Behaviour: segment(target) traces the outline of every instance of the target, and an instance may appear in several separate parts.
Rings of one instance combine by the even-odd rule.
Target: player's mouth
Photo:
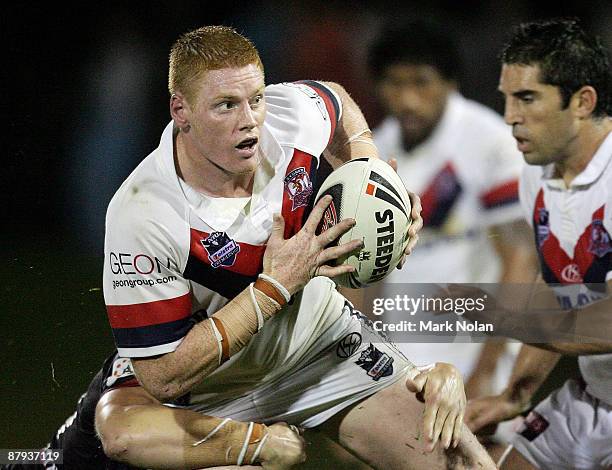
[[[525,153],[529,150],[530,146],[530,142],[529,140],[522,137],[515,136],[515,139],[517,143],[517,148],[520,152]]]
[[[238,150],[239,155],[244,158],[249,158],[255,155],[256,149],[258,142],[258,137],[250,137],[244,139],[238,144],[234,147]]]

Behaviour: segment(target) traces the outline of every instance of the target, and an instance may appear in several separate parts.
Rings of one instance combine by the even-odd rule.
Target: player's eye
[[[251,101],[251,105],[252,107],[256,107],[262,103],[264,98],[263,95],[256,95]]]
[[[223,111],[230,110],[236,107],[236,103],[227,100],[219,103],[218,103],[216,107],[221,110]]]
[[[520,97],[520,99],[523,103],[528,104],[532,103],[534,100],[534,99],[533,95],[529,94],[530,95],[524,95]]]

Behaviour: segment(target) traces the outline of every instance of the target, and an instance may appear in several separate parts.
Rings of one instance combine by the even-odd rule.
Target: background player
[[[163,133],[159,147],[141,163],[113,197],[107,215],[104,292],[110,321],[120,355],[130,358],[141,385],[161,402],[184,397],[187,406],[202,413],[245,421],[272,422],[283,420],[308,427],[317,426],[343,409],[342,418],[328,424],[337,438],[364,460],[385,467],[444,465],[452,457],[439,450],[427,456],[416,447],[407,453],[403,441],[407,435],[419,440],[405,424],[414,423],[423,409],[405,389],[404,380],[413,376],[413,390],[425,392],[424,434],[430,451],[440,438],[446,448],[459,444],[464,464],[492,464],[470,435],[462,435],[462,411],[465,400],[459,375],[452,366],[443,364],[420,374],[391,345],[369,340],[366,322],[345,301],[328,278],[351,269],[347,266],[330,267],[328,261],[361,247],[357,240],[338,247],[326,247],[355,223],[347,219],[317,236],[316,228],[331,198],[313,205],[313,197],[322,178],[319,156],[326,149],[339,160],[377,155],[361,112],[341,86],[309,81],[264,87],[262,62],[252,44],[229,27],[204,27],[184,35],[174,44],[170,58],[170,109],[173,120]],[[419,198],[413,197],[414,236],[421,226]],[[300,179],[301,194],[288,190],[295,179]]]
[[[521,24],[502,53],[502,67],[499,88],[505,99],[505,118],[527,163],[521,179],[521,200],[526,218],[533,229],[544,282],[552,286],[561,307],[574,310],[558,316],[594,338],[605,338],[610,325],[612,274],[612,192],[612,95],[609,57],[598,40],[585,33],[575,21],[557,21]],[[579,355],[579,364],[584,384],[570,379],[535,408],[515,436],[513,449],[503,469],[612,468],[612,354],[612,346],[606,341],[574,343],[555,341],[537,345],[545,350],[524,345],[507,388],[502,394],[470,402],[467,418],[472,430],[513,417],[528,408],[532,396],[556,363],[561,354]],[[540,322],[539,316],[531,314],[534,326]],[[551,322],[550,315],[541,321]]]
[[[384,292],[390,297],[407,291],[409,283],[433,283],[460,282],[479,283],[532,281],[535,274],[535,262],[531,257],[526,225],[521,221],[518,200],[518,180],[521,164],[518,152],[500,116],[484,106],[463,97],[458,90],[457,78],[460,68],[457,45],[445,28],[433,23],[418,21],[385,28],[371,46],[368,56],[370,70],[377,83],[378,96],[388,116],[373,134],[382,159],[397,159],[398,172],[407,187],[413,188],[422,198],[424,227],[420,234],[419,247],[402,270],[393,272],[385,281],[390,284]],[[400,343],[399,348],[417,364],[445,361],[454,363],[467,378],[466,391],[469,398],[486,394],[506,382],[517,347],[509,348],[503,343],[473,344],[465,341],[460,344],[436,343]]]

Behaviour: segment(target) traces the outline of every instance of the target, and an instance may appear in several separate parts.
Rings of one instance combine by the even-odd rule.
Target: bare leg
[[[534,466],[519,453],[516,449],[512,449],[512,450],[505,461],[500,468],[503,470],[537,470],[537,467]]]
[[[353,455],[336,442],[332,440],[324,433],[319,431],[315,428],[304,433],[304,438],[306,442],[306,450],[307,458],[305,462],[294,468],[297,470],[321,470],[325,469],[344,470],[373,470],[370,466],[366,464]]]
[[[423,410],[423,406],[406,387],[403,379],[398,382],[348,409],[323,425],[323,429],[349,451],[374,468],[383,469],[426,469],[430,470],[451,468],[458,469],[496,469],[495,465],[485,450],[470,431],[464,426],[460,443],[456,449],[445,451],[440,444],[431,454],[425,450],[426,443],[420,432]]]

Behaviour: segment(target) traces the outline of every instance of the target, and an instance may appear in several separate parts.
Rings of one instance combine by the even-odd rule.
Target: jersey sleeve
[[[191,295],[190,284],[182,275],[186,261],[183,247],[189,247],[187,222],[172,207],[161,199],[157,205],[154,198],[148,198],[144,190],[128,198],[130,202],[112,201],[107,214],[103,284],[104,296],[109,320],[119,355],[123,357],[145,357],[167,353],[175,350],[193,325],[191,318]]]
[[[504,128],[490,144],[484,163],[486,179],[480,189],[480,201],[487,217],[488,225],[498,225],[515,221],[521,217],[521,212],[519,200],[519,179],[522,166],[524,165],[522,155],[517,151],[509,130]]]
[[[294,147],[307,153],[318,157],[332,140],[342,114],[342,107],[340,98],[333,90],[318,81],[305,80],[303,81],[270,85],[266,89],[266,95],[267,113],[266,122],[273,134],[280,144]]]

